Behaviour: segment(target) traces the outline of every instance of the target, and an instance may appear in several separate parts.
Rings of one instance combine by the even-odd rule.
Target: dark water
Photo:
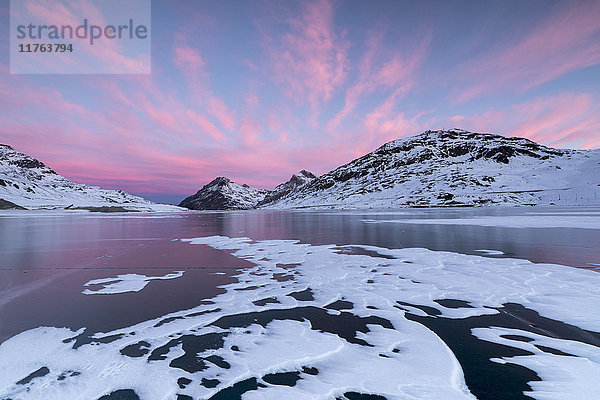
[[[278,211],[103,215],[86,214],[12,213],[0,215],[0,342],[24,330],[45,325],[75,329],[85,326],[91,331],[108,331],[197,305],[223,291],[217,286],[233,281],[231,271],[251,265],[226,253],[203,246],[191,246],[172,239],[217,235],[263,239],[296,239],[310,244],[371,245],[391,248],[418,247],[480,255],[479,249],[501,250],[506,254],[499,257],[515,257],[542,263],[555,263],[578,267],[594,268],[591,264],[600,264],[600,229],[556,228],[513,228],[455,225],[437,225],[390,223],[365,223],[364,220],[379,220],[437,218],[461,218],[480,215],[513,216],[536,212],[544,213],[538,218],[553,218],[553,214],[576,212],[598,217],[599,208],[505,208],[485,209],[400,210],[396,212],[310,212],[306,211],[282,212]],[[106,296],[98,295],[82,296],[83,284],[92,279],[114,277],[119,274],[136,273],[151,276],[163,275],[177,270],[185,270],[185,279],[162,280],[159,285],[152,282],[141,292]],[[212,274],[225,271],[226,275]]]

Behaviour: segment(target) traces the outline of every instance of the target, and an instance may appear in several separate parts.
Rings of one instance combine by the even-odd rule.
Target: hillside
[[[17,151],[8,145],[0,145],[0,209],[78,209],[96,211],[174,211],[182,210],[175,206],[156,204],[137,196],[131,195],[119,190],[107,190],[97,187],[73,182],[60,175],[40,161]]]

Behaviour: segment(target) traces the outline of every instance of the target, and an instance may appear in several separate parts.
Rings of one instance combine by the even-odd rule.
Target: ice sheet
[[[588,306],[600,301],[600,274],[590,271],[507,258],[493,258],[419,249],[388,249],[362,245],[371,255],[342,253],[336,245],[315,246],[291,240],[270,240],[254,242],[250,239],[215,236],[183,240],[194,245],[208,245],[254,263],[256,267],[241,270],[237,282],[224,286],[227,292],[212,299],[215,304],[203,305],[111,332],[95,334],[92,338],[65,328],[39,328],[19,334],[0,345],[0,396],[16,399],[96,399],[117,389],[133,389],[143,400],[174,398],[178,394],[204,399],[240,383],[255,387],[243,393],[243,399],[337,398],[348,392],[371,393],[392,399],[473,399],[465,385],[462,368],[447,344],[423,325],[406,318],[404,308],[415,314],[426,314],[413,306],[399,307],[400,302],[435,309],[441,318],[458,319],[480,315],[493,315],[505,302],[519,303],[547,317],[590,330],[600,331],[600,308]],[[596,346],[537,335],[534,344],[546,345],[576,355],[569,361],[537,351],[532,355],[499,362],[513,362],[536,371],[543,381],[532,383],[532,397],[542,399],[585,398],[572,396],[571,386],[595,390],[600,354]],[[270,384],[268,374],[296,373],[299,378],[293,386]],[[503,340],[493,328],[481,328],[473,333],[483,341]],[[469,307],[445,307],[434,300],[453,299],[468,302]],[[49,372],[24,384],[17,383],[45,366]],[[193,381],[188,386],[176,383],[180,377]],[[293,280],[277,280],[280,274],[293,275]],[[74,348],[73,336],[84,342]],[[215,385],[202,386],[203,379]]]
[[[380,220],[366,219],[362,222],[369,223],[391,223],[414,224],[427,224],[468,225],[490,226],[512,228],[571,228],[592,229],[596,230],[600,229],[600,216],[590,215],[578,215],[570,214],[568,215],[539,216],[527,215],[505,216],[481,216],[469,218],[427,219],[408,219]]]

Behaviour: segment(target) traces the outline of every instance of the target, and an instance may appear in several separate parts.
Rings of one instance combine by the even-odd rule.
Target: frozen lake
[[[518,208],[413,209],[370,211],[271,211],[158,214],[122,214],[7,212],[0,214],[0,400],[9,399],[289,399],[416,399],[600,398],[600,307],[600,208],[522,207]]]

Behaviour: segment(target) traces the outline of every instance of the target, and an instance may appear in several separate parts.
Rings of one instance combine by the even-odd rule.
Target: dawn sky
[[[149,195],[150,199],[184,198],[217,176],[226,176],[239,183],[271,188],[303,168],[322,174],[389,141],[431,129],[454,128],[526,137],[549,146],[588,149],[600,147],[600,1],[299,1],[152,1],[152,74],[146,75],[10,75],[7,40],[0,41],[0,141],[39,159],[73,181]],[[0,0],[0,27],[3,37],[9,38],[9,1]]]

